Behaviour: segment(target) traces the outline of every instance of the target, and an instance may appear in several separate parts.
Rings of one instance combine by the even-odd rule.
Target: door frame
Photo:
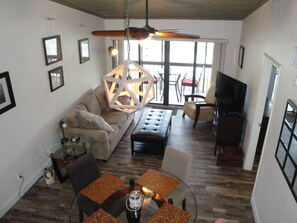
[[[255,108],[253,109],[254,117],[253,121],[250,128],[252,130],[249,138],[246,138],[244,143],[245,153],[243,168],[247,170],[252,170],[253,165],[260,131],[262,119],[264,111],[266,99],[271,73],[272,66],[276,67],[279,75],[281,75],[281,65],[271,57],[268,54],[264,53],[264,56],[260,74],[260,82],[255,104]],[[265,148],[265,144],[266,138],[264,141],[263,148]],[[267,130],[269,129],[270,123],[268,123]],[[273,111],[273,104],[272,109]]]

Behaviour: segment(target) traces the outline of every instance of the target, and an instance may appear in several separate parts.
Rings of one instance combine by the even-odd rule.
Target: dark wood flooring
[[[191,128],[193,123],[189,118],[182,119],[182,110],[179,110],[177,115],[173,116],[171,132],[167,144],[188,152],[194,155],[189,184],[194,192],[198,203],[198,222],[203,223],[212,223],[218,218],[222,217],[227,219],[231,223],[253,223],[254,221],[250,201],[252,191],[257,169],[257,161],[252,171],[245,171],[239,167],[228,167],[216,166],[216,160],[214,154],[214,138],[210,123],[199,123],[195,129]],[[68,222],[68,215],[74,194],[69,180],[61,184],[57,181],[52,185],[46,186],[44,181],[41,177],[28,192],[24,194],[20,200],[0,219],[0,223],[17,223],[30,222],[35,223]],[[101,170],[105,170],[117,168],[120,169],[128,165],[133,165],[143,170],[151,168],[160,168],[162,160],[161,155],[153,155],[137,153],[132,157],[130,152],[130,134],[136,122],[134,121],[118,145],[108,162],[98,161],[98,165]]]

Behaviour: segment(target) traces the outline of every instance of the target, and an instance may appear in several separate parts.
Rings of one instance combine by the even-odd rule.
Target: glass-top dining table
[[[84,217],[84,223],[107,222],[151,223],[158,222],[170,222],[167,220],[174,219],[179,223],[188,222],[196,222],[198,213],[196,199],[189,185],[174,175],[163,170],[148,169],[144,171],[143,167],[128,166],[124,166],[116,169],[107,169],[101,172],[101,176],[85,188],[74,198],[69,213],[69,223],[75,223],[79,222],[77,201],[81,198],[88,199],[98,204],[99,209],[95,210],[93,214]],[[138,195],[137,199],[134,195]]]

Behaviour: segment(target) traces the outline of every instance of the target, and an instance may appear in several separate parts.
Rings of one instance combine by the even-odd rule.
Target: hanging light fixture
[[[130,26],[129,13],[129,5],[128,0],[126,0],[126,37],[128,45],[127,49],[128,51],[128,59],[122,64],[103,76],[103,80],[108,102],[110,107],[115,109],[130,113],[142,108],[151,101],[154,97],[154,79],[152,75],[145,69],[136,63],[130,60],[130,53],[129,30]],[[143,84],[146,84],[145,89]]]

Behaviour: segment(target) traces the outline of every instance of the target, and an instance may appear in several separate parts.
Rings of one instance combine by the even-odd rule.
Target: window
[[[165,61],[170,61],[169,62],[169,74],[173,74],[175,83],[173,86],[170,86],[169,91],[174,90],[175,94],[168,93],[174,98],[178,100],[168,102],[171,104],[183,104],[183,94],[199,93],[202,94],[206,93],[210,85],[213,65],[214,46],[214,42],[202,42],[180,41],[169,41],[169,54],[167,60],[165,57],[165,41],[155,40],[148,40],[140,42],[136,40],[129,40],[130,50],[130,59],[138,63],[148,70],[153,75],[157,77],[161,76],[158,91],[160,95],[159,99],[161,100],[164,93],[163,91],[164,77],[161,75],[164,73]],[[195,86],[182,86],[182,81],[184,78],[191,79],[195,84]],[[124,60],[128,59],[128,42],[124,39]],[[168,84],[172,83],[170,79]]]

